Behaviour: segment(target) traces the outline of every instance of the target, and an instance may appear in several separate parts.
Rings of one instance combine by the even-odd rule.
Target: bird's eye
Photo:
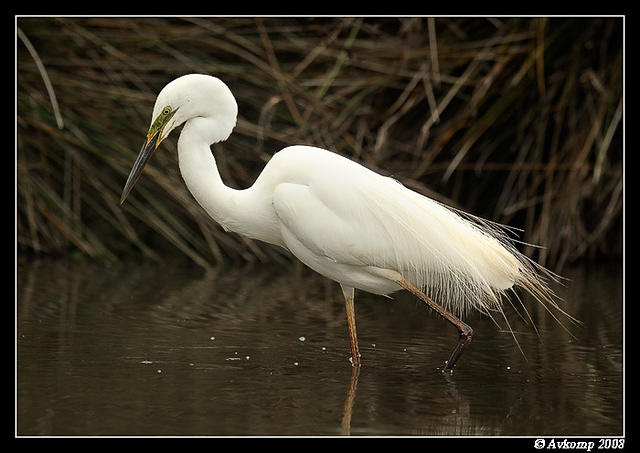
[[[168,108],[166,108],[163,110],[163,114],[166,116],[167,114],[168,116],[171,111],[170,108],[166,107]]]

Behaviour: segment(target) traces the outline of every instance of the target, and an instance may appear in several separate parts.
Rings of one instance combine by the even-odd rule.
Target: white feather
[[[472,308],[484,311],[499,307],[500,296],[515,283],[522,284],[535,275],[527,258],[517,252],[500,229],[487,222],[472,222],[444,205],[408,189],[391,178],[385,177],[334,153],[307,146],[287,147],[275,155],[256,184],[273,184],[268,176],[273,173],[290,182],[277,184],[274,194],[274,205],[279,219],[296,239],[314,253],[330,258],[335,263],[364,267],[369,266],[394,270],[419,287],[424,288],[429,295],[452,311],[462,313]],[[289,168],[295,168],[295,175],[282,176]],[[323,269],[315,269],[324,274]]]

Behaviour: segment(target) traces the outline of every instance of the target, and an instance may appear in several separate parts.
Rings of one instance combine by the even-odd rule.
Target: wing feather
[[[472,217],[466,218],[444,205],[408,189],[391,178],[385,177],[347,159],[336,156],[306,175],[304,183],[287,183],[278,185],[274,193],[274,208],[283,225],[303,244],[315,253],[340,263],[384,268],[395,270],[427,292],[451,311],[461,314],[472,308],[482,310],[499,309],[501,295],[516,283],[528,289],[541,288],[540,294],[544,297],[548,289],[539,278],[532,263],[515,249],[503,230],[496,224]]]

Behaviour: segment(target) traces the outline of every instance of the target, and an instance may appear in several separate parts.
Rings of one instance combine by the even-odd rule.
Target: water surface
[[[38,261],[19,264],[17,283],[17,435],[251,435],[316,436],[353,435],[452,436],[623,435],[622,326],[622,274],[615,265],[594,269],[574,269],[563,272],[572,281],[555,289],[564,300],[563,308],[584,322],[584,327],[569,326],[574,339],[542,308],[524,300],[539,334],[514,313],[508,317],[523,353],[502,321],[499,328],[487,317],[476,313],[466,320],[474,329],[474,340],[460,359],[452,377],[439,372],[456,342],[456,331],[408,293],[397,293],[392,300],[360,292],[356,296],[356,317],[363,365],[357,375],[348,362],[350,352],[344,304],[339,286],[300,266],[266,266],[241,269],[222,268],[211,271],[180,264],[137,263],[107,268],[85,262]]]

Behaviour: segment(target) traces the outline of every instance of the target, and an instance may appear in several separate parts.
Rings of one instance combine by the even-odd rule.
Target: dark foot
[[[453,369],[459,357],[462,353],[465,347],[471,342],[473,333],[473,329],[466,324],[462,324],[459,336],[459,341],[449,358],[445,363],[445,367],[443,368],[443,372],[453,373]]]

